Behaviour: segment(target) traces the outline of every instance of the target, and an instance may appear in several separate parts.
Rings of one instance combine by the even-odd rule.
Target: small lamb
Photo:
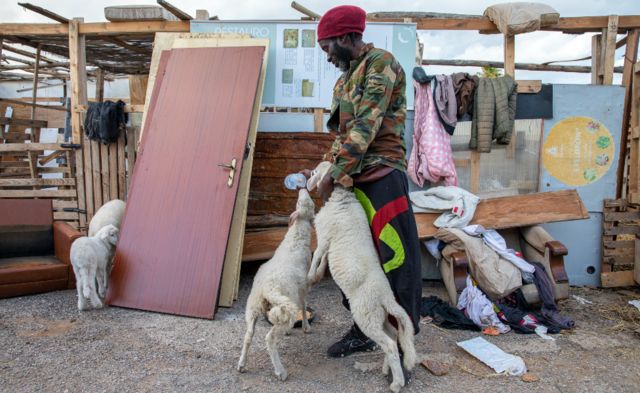
[[[78,310],[85,310],[89,309],[87,299],[92,307],[97,308],[103,308],[103,300],[106,294],[109,272],[109,264],[113,257],[118,237],[119,230],[113,225],[109,224],[101,228],[93,237],[80,237],[72,243],[70,254],[71,261],[76,278],[76,284],[78,295]]]
[[[126,205],[124,201],[118,199],[114,199],[106,203],[99,208],[92,218],[89,225],[88,236],[94,236],[103,227],[109,224],[113,225],[119,229]]]
[[[397,302],[381,267],[364,210],[353,192],[336,183],[330,198],[316,215],[315,226],[318,243],[309,272],[309,284],[317,282],[324,276],[327,264],[334,280],[349,300],[351,310],[354,321],[365,334],[379,345],[385,354],[382,372],[387,376],[390,366],[393,378],[390,389],[397,393],[405,383],[397,344],[398,340],[404,354],[404,365],[407,370],[412,370],[416,362],[413,325],[407,313]],[[327,162],[321,162],[312,174],[306,186],[311,192],[328,172],[331,164]],[[388,322],[388,315],[392,315],[398,322],[398,330]]]
[[[315,204],[306,189],[301,189],[299,193],[296,210],[290,217],[291,226],[272,258],[260,267],[254,279],[252,288],[247,301],[245,316],[247,328],[237,369],[242,373],[245,369],[248,349],[253,336],[256,320],[262,315],[266,315],[273,326],[265,337],[267,349],[274,367],[275,375],[282,381],[287,380],[287,372],[281,362],[277,347],[284,334],[288,333],[295,323],[297,310],[306,310],[306,303],[305,299],[308,291],[307,275],[311,259],[311,238]],[[310,333],[310,328],[307,319],[302,317],[303,332]]]

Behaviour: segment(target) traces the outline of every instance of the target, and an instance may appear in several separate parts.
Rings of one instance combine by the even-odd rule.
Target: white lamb
[[[397,341],[402,349],[404,356],[403,362],[406,369],[412,370],[416,362],[416,354],[414,346],[414,331],[412,323],[407,313],[396,301],[388,281],[383,272],[364,210],[353,192],[337,184],[329,199],[316,215],[315,226],[318,243],[309,272],[309,282],[314,283],[323,278],[328,263],[332,278],[348,298],[353,319],[364,334],[376,342],[384,352],[383,374],[387,376],[390,366],[393,378],[390,389],[396,393],[406,384],[401,366]],[[307,184],[307,188],[312,191],[328,172],[331,163],[323,162],[318,165]],[[392,315],[399,322],[397,331],[388,321],[388,315]]]
[[[119,231],[114,225],[108,224],[102,228],[92,237],[81,237],[75,240],[72,244],[70,252],[70,258],[76,278],[76,284],[78,295],[78,310],[88,310],[87,300],[95,308],[102,308],[104,298],[106,294],[109,269],[109,265],[114,253]]]
[[[287,372],[281,362],[277,347],[284,334],[288,333],[295,323],[297,310],[306,310],[305,300],[308,290],[307,275],[311,259],[311,236],[315,205],[306,189],[300,189],[296,209],[290,219],[291,224],[283,240],[270,260],[261,266],[255,276],[250,294],[247,301],[245,316],[247,328],[237,369],[242,373],[245,369],[248,349],[254,334],[255,322],[261,316],[265,314],[273,326],[265,337],[267,349],[274,367],[275,375],[282,381],[287,380]],[[310,328],[307,319],[302,317],[303,332],[310,333]]]
[[[120,230],[121,221],[125,210],[125,202],[118,199],[114,199],[101,206],[92,218],[89,225],[88,236],[94,236],[103,227],[109,224],[113,225]]]

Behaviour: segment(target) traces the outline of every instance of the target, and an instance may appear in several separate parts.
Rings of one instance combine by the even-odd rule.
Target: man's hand
[[[334,188],[334,181],[330,174],[327,173],[317,185],[317,192],[323,201],[327,201],[332,193]]]

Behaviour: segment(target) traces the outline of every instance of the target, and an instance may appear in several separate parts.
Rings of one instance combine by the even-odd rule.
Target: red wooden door
[[[215,312],[220,281],[232,216],[264,53],[264,47],[214,48],[174,49],[163,53],[145,127],[123,221],[107,298],[109,304],[132,308],[212,319]],[[221,165],[229,165],[234,158],[236,167],[232,187],[227,186],[230,170]]]

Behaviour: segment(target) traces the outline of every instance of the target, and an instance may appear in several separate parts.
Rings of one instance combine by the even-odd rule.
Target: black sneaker
[[[377,344],[360,332],[356,331],[355,327],[352,327],[348,333],[339,341],[330,346],[327,352],[330,357],[343,357],[348,356],[355,352],[373,351],[373,350],[377,349]]]

